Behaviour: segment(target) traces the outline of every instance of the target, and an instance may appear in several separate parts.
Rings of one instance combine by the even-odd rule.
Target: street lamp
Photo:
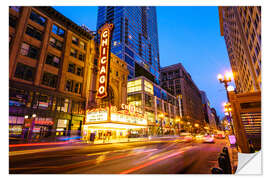
[[[233,76],[232,72],[229,72],[227,71],[224,76],[220,74],[219,73],[217,77],[221,84],[222,83],[224,84],[227,95],[228,101],[230,101],[229,98],[228,89],[228,85],[229,87],[228,83],[231,82]]]

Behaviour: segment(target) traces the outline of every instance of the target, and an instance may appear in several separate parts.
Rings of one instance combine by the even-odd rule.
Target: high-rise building
[[[112,35],[112,39],[111,52],[113,53],[121,59],[123,59],[128,65],[129,74],[128,79],[130,79],[141,76],[145,76],[152,81],[159,83],[159,74],[160,64],[159,55],[158,36],[157,25],[156,8],[143,6],[126,7],[120,6],[118,7],[104,6],[98,8],[98,12],[97,29],[101,27],[106,23],[114,23],[114,29]]]
[[[13,6],[9,8],[9,92],[9,129],[10,136],[38,138],[58,136],[80,135],[83,121],[84,121],[86,104],[91,85],[90,76],[93,72],[93,65],[95,54],[95,44],[92,35],[51,7],[15,7]]]
[[[236,7],[219,7],[219,15],[221,35],[224,36],[233,73],[237,91],[241,93],[246,92],[260,91],[261,87],[261,7]]]
[[[185,119],[193,123],[197,123],[204,124],[204,119],[202,102],[200,92],[196,85],[193,81],[190,75],[185,69],[180,62],[179,64],[169,65],[171,66],[162,67],[160,73],[161,74],[160,79],[161,83],[161,87],[169,92],[173,95],[177,97],[178,97],[180,104],[180,113],[183,119]]]

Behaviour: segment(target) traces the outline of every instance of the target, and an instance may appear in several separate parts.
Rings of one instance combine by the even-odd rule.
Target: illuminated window
[[[145,90],[144,88],[145,91],[151,93],[149,94],[153,94],[153,85],[149,82],[145,80],[144,82],[144,86]]]
[[[141,79],[137,80],[128,82],[127,87],[127,91],[128,93],[140,91],[142,90],[142,80]]]
[[[127,102],[128,100],[128,104],[132,104],[136,106],[141,106],[142,104],[142,98],[141,94],[131,94],[133,95],[128,95]]]

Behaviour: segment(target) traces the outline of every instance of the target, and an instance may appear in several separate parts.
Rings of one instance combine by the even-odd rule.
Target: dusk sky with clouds
[[[158,33],[160,56],[160,62],[162,67],[180,62],[190,74],[193,80],[199,89],[205,91],[210,102],[210,105],[216,109],[218,114],[222,117],[224,116],[222,103],[226,101],[226,93],[223,85],[218,82],[216,74],[223,73],[227,70],[231,70],[224,38],[220,35],[220,31],[218,11],[218,7],[214,6],[209,7],[205,6],[193,6],[189,7],[181,6],[158,6],[157,9]],[[97,13],[97,7],[95,6],[73,7],[65,6],[63,7],[53,7],[58,11],[79,25],[85,24],[91,30],[96,31]]]

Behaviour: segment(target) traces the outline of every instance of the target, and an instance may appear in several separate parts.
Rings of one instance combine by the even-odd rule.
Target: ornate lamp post
[[[217,77],[221,84],[222,83],[223,83],[226,91],[227,95],[228,102],[230,102],[229,98],[228,89],[229,86],[228,83],[231,82],[233,75],[231,72],[226,72],[224,76],[220,74],[218,74],[218,77]]]

